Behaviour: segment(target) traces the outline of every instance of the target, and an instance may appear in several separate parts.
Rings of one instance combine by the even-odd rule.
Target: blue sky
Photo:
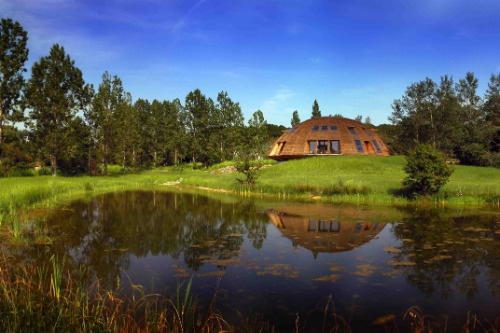
[[[392,101],[402,95],[409,84],[429,76],[437,82],[441,75],[450,74],[456,81],[472,70],[480,80],[480,93],[485,91],[490,74],[500,73],[500,1],[496,0],[203,0],[196,1],[182,0],[0,0],[0,16],[18,20],[29,33],[30,60],[28,66],[47,54],[54,43],[60,43],[83,72],[86,81],[97,86],[104,70],[119,76],[134,99],[184,99],[189,91],[199,88],[207,96],[215,99],[219,91],[225,90],[234,101],[239,101],[246,119],[257,109],[262,110],[267,121],[288,126],[293,110],[298,110],[302,120],[309,118],[314,99],[318,100],[323,115],[339,113],[352,118],[359,114],[370,117],[375,124],[387,123]]]

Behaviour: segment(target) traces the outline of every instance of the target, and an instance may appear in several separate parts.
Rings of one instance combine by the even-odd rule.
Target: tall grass
[[[0,261],[0,332],[170,332],[174,333],[197,332],[228,332],[233,330],[220,316],[210,312],[204,314],[196,307],[191,290],[192,279],[188,283],[185,289],[179,287],[173,300],[156,294],[145,294],[141,287],[135,287],[132,295],[127,296],[120,290],[105,290],[100,288],[99,281],[89,282],[89,277],[84,267],[79,267],[75,273],[65,267],[66,260],[53,255],[47,263],[36,266],[32,264],[16,265],[4,256]]]

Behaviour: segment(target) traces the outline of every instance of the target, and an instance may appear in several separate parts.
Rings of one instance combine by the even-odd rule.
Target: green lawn
[[[318,199],[337,202],[372,203],[377,204],[406,203],[406,199],[401,198],[393,193],[401,186],[401,182],[405,175],[402,169],[405,163],[404,157],[396,156],[389,157],[344,156],[340,157],[317,157],[270,164],[260,169],[257,182],[251,191],[261,194],[268,194],[281,197],[301,199]],[[220,168],[232,164],[227,162],[208,169],[193,169],[187,166],[162,168],[135,174],[100,177],[53,177],[49,176],[0,178],[0,214],[41,203],[51,205],[79,196],[121,190],[139,188],[168,188],[165,183],[179,181],[183,188],[203,187],[238,192],[245,191],[235,179],[244,177],[237,173],[217,173]],[[448,184],[444,187],[442,192],[430,201],[455,205],[488,205],[498,206],[500,198],[500,169],[464,166],[454,166],[455,170]]]

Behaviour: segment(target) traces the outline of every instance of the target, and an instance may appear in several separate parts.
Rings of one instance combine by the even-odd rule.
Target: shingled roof
[[[308,156],[327,155],[374,155],[389,156],[389,150],[375,130],[369,125],[350,119],[339,117],[323,117],[306,120],[293,128],[289,129],[280,136],[273,145],[268,156],[273,159],[278,160],[283,160]]]

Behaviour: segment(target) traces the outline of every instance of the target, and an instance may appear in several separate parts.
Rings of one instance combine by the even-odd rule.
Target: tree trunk
[[[3,142],[3,128],[4,120],[4,116],[2,108],[0,108],[0,146]]]
[[[157,151],[154,151],[153,154],[153,164],[155,168],[157,164]]]
[[[430,112],[430,119],[432,132],[433,140],[433,148],[436,148],[436,133],[434,125],[432,109]]]
[[[107,144],[104,144],[103,150],[104,154],[103,159],[104,171],[104,175],[108,175],[108,170],[107,151],[108,149]]]
[[[54,155],[50,155],[50,159],[52,174],[52,176],[57,176],[57,161],[55,156]]]

